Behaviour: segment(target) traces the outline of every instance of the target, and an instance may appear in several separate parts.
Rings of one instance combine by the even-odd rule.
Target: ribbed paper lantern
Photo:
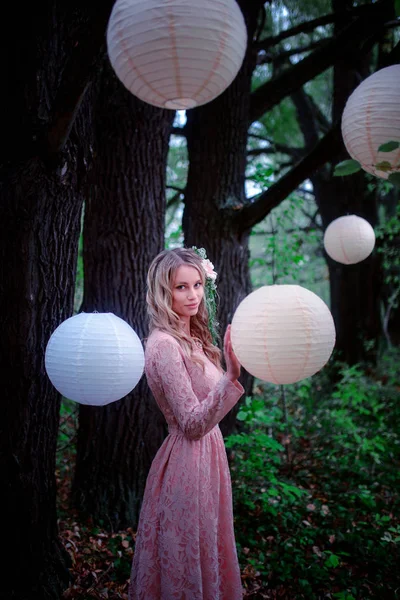
[[[400,65],[393,65],[380,70],[370,76],[359,85],[349,98],[345,107],[342,118],[342,132],[345,145],[351,157],[359,162],[364,170],[379,177],[388,178],[388,172],[378,169],[374,165],[384,162],[389,162],[394,172],[400,171],[400,148],[390,152],[378,152],[378,148],[383,144],[392,141],[400,141]]]
[[[235,0],[116,0],[108,23],[107,40],[109,58],[118,77],[130,92],[146,102],[159,107],[176,110],[193,108],[211,101],[225,90],[234,79],[243,61],[247,43],[247,32],[242,14]]]
[[[362,218],[355,215],[349,215],[338,218],[330,223],[325,232],[324,239],[324,244],[327,254],[334,260],[340,263],[348,265],[357,263],[362,261],[370,255],[375,245],[375,234],[373,229],[369,222]]]
[[[125,321],[111,313],[81,313],[62,322],[52,335],[47,345],[45,356],[45,368],[52,383],[61,394],[67,398],[83,404],[100,406],[121,399],[134,388],[142,376],[144,367],[144,354],[142,345],[136,333]]]
[[[231,335],[233,349],[239,361],[251,374],[260,379],[277,384],[287,384],[296,382],[313,375],[325,365],[331,355],[335,341],[335,329],[332,316],[326,304],[314,293],[298,285],[273,285],[262,287],[248,295],[238,307],[233,317]]]

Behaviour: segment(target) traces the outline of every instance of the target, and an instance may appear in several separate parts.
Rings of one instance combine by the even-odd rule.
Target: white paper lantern
[[[45,356],[45,368],[52,383],[63,396],[82,404],[101,406],[120,399],[129,393],[137,384],[143,374],[144,364],[144,354],[141,342],[134,330],[122,319],[111,313],[81,313],[62,322],[53,333],[47,345]]]
[[[342,133],[345,145],[351,157],[359,162],[364,170],[382,178],[387,178],[390,172],[400,171],[400,148],[389,152],[378,152],[379,147],[383,144],[391,141],[400,142],[400,65],[393,65],[380,70],[370,76],[359,85],[349,98],[345,107],[342,118]],[[393,171],[379,170],[374,166],[383,162],[389,162]]]
[[[243,16],[235,0],[116,0],[110,17],[107,33],[107,42],[110,61],[118,77],[130,92],[146,102],[159,107],[176,110],[184,110],[207,103],[223,92],[234,79],[243,61],[247,43],[247,32]]]
[[[370,255],[375,245],[375,234],[373,229],[369,222],[359,216],[353,215],[349,215],[338,218],[330,223],[325,232],[324,239],[324,244],[326,252],[333,260],[346,265],[355,264],[362,261]]]
[[[231,337],[233,349],[239,361],[251,374],[260,379],[277,384],[287,384],[296,382],[313,375],[325,365],[331,355],[335,341],[335,329],[332,316],[326,304],[314,293],[298,285],[273,285],[262,287],[248,295],[237,308],[232,321]]]

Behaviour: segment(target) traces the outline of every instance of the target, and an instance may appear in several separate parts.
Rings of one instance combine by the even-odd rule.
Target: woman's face
[[[187,319],[197,314],[199,306],[204,294],[204,289],[200,275],[196,268],[188,265],[182,265],[176,270],[172,288],[172,310],[182,317]]]

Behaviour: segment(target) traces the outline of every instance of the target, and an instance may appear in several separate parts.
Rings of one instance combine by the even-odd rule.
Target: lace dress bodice
[[[146,374],[149,385],[157,402],[165,417],[169,427],[169,431],[180,431],[190,439],[200,439],[215,427],[236,403],[243,391],[242,387],[238,382],[233,383],[206,357],[202,349],[198,347],[198,353],[204,362],[204,368],[186,357],[177,341],[167,333],[158,332],[150,336],[146,350]]]

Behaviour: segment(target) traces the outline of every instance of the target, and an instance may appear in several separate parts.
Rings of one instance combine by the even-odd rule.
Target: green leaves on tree
[[[336,164],[333,175],[336,176],[345,176],[353,174],[358,172],[361,170],[361,166],[359,162],[353,159],[348,159]]]
[[[381,145],[378,149],[379,152],[390,152],[395,150],[399,148],[400,146],[400,142],[396,141],[390,141]]]

